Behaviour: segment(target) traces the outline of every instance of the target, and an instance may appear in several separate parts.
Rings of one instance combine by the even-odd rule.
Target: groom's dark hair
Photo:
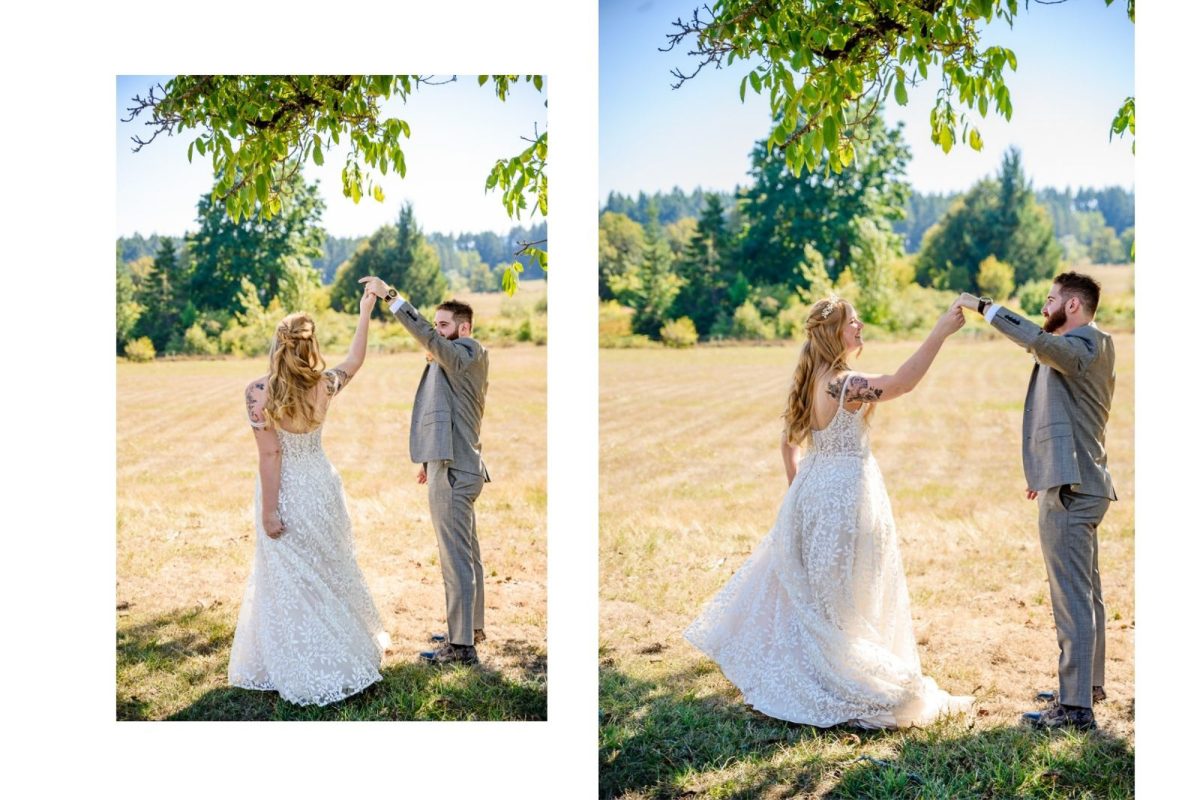
[[[453,320],[456,326],[465,322],[473,326],[473,309],[468,304],[454,300],[449,300],[438,305],[436,310],[440,310],[449,311],[452,315]]]
[[[1089,316],[1094,316],[1097,309],[1100,297],[1100,284],[1089,276],[1078,272],[1071,271],[1060,274],[1053,279],[1053,283],[1060,286],[1060,294],[1074,296],[1080,301]]]

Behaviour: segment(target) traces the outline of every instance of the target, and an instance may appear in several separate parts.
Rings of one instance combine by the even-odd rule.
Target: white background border
[[[426,789],[447,796],[592,796],[597,783],[597,378],[596,323],[597,7],[592,3],[540,0],[427,4],[316,3],[261,4],[216,2],[108,8],[104,2],[12,8],[6,17],[5,108],[0,128],[8,240],[2,323],[10,376],[4,396],[4,613],[6,783],[35,791],[117,788],[126,796],[302,796],[376,790],[405,797]],[[143,724],[114,722],[114,646],[115,394],[112,263],[114,188],[112,101],[116,74],[215,72],[538,72],[548,75],[551,154],[549,409],[549,722],[540,723],[439,723]],[[1138,106],[1137,237],[1137,756],[1138,788],[1149,797],[1185,779],[1193,756],[1188,734],[1197,688],[1195,651],[1200,525],[1194,505],[1197,441],[1194,407],[1199,286],[1195,253],[1197,165],[1190,57],[1200,16],[1195,4],[1146,5],[1136,26]]]

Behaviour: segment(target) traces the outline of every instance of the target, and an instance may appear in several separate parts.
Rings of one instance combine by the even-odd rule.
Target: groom
[[[1104,699],[1105,614],[1098,563],[1098,527],[1112,501],[1117,500],[1107,465],[1105,434],[1115,382],[1115,353],[1111,338],[1092,323],[1101,294],[1098,283],[1086,275],[1068,271],[1055,277],[1042,311],[1044,322],[1041,326],[990,300],[963,293],[957,304],[979,311],[1000,332],[1032,353],[1036,360],[1027,390],[1023,422],[1023,465],[1027,484],[1026,498],[1039,500],[1039,534],[1048,577],[1060,655],[1058,693],[1042,692],[1038,698],[1055,701],[1047,711],[1025,713],[1022,717],[1036,728],[1095,728],[1092,704]]]
[[[428,350],[429,360],[418,387],[412,411],[409,448],[412,462],[422,464],[417,481],[427,485],[431,515],[437,538],[446,598],[448,632],[444,643],[436,650],[419,654],[422,659],[433,664],[478,664],[475,643],[484,639],[484,575],[476,529],[474,504],[489,476],[483,461],[479,436],[488,384],[488,352],[472,337],[473,311],[469,305],[451,300],[437,306],[432,325],[414,307],[378,277],[370,276],[360,279],[376,295],[385,299],[396,318]]]

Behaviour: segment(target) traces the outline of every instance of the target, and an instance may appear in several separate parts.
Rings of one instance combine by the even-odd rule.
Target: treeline
[[[1115,186],[1101,189],[1089,188],[1060,190],[1052,188],[1036,190],[1035,197],[1050,213],[1056,238],[1064,249],[1064,259],[1071,263],[1089,260],[1095,263],[1126,263],[1130,261],[1134,222],[1134,192]],[[641,191],[635,198],[611,191],[601,211],[622,214],[644,226],[648,223],[651,207],[657,209],[659,222],[665,225],[687,218],[700,218],[707,194],[715,194],[727,214],[731,212],[742,190],[739,186],[732,192],[704,192],[700,187],[687,194],[676,186],[671,192],[647,194]],[[945,215],[955,200],[963,196],[963,192],[923,193],[914,191],[910,195],[902,217],[891,222],[892,228],[904,238],[905,253],[918,253],[924,234]]]
[[[143,236],[122,237],[116,241],[117,352],[142,361],[157,354],[248,355],[264,353],[277,320],[290,311],[305,310],[324,317],[331,345],[351,334],[360,292],[357,278],[374,273],[400,288],[415,305],[429,307],[458,291],[499,291],[502,271],[515,260],[524,263],[524,279],[545,277],[535,260],[513,254],[525,243],[547,239],[545,222],[528,228],[514,227],[506,237],[489,233],[452,236],[423,234],[410,204],[403,207],[395,223],[386,225],[367,238],[328,238],[319,222],[325,206],[315,187],[296,177],[287,188],[280,213],[267,220],[255,214],[234,224],[227,216],[223,205],[207,194],[198,201],[198,230],[183,237]],[[525,340],[534,340],[535,323],[519,320],[532,332]]]
[[[441,271],[446,275],[452,290],[500,291],[500,275],[507,265],[519,260],[525,268],[522,277],[531,281],[546,278],[545,273],[537,262],[524,256],[514,256],[525,242],[546,240],[546,223],[542,222],[530,227],[513,227],[505,236],[489,231],[476,233],[444,234],[436,232],[424,235],[437,251]],[[321,273],[323,284],[333,283],[338,267],[348,260],[369,237],[342,237],[326,236],[322,255],[313,259],[313,266]],[[152,254],[158,247],[149,248],[150,241],[135,237],[147,244],[142,248]]]
[[[760,141],[752,153],[751,185],[730,194],[672,191],[631,198],[611,193],[600,214],[599,284],[602,344],[619,347],[653,339],[684,346],[702,339],[766,339],[801,335],[807,305],[831,291],[854,301],[862,319],[884,330],[907,331],[930,324],[953,293],[965,290],[1007,299],[1015,294],[1031,314],[1039,308],[1049,280],[1065,258],[1110,263],[1127,261],[1133,234],[1132,195],[1119,189],[1068,191],[1052,195],[1053,206],[1038,200],[1015,149],[1005,153],[998,172],[958,196],[913,195],[904,175],[911,154],[897,130],[887,129],[877,117],[869,126],[869,139],[856,148],[856,163],[839,174],[820,170],[794,175],[779,156]],[[914,251],[906,247],[919,228],[919,243]],[[660,203],[671,206],[669,221]]]

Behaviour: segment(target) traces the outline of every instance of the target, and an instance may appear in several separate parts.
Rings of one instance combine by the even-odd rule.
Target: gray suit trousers
[[[426,462],[426,469],[429,503],[439,548],[439,555],[446,598],[448,637],[452,644],[474,645],[473,631],[484,628],[484,575],[477,535],[474,503],[480,494],[484,483],[482,476],[454,469],[449,461]]]
[[[1070,706],[1092,707],[1092,687],[1104,685],[1105,631],[1105,611],[1099,574],[1097,529],[1111,502],[1107,498],[1074,493],[1064,485],[1045,490],[1039,497],[1039,530],[1042,550],[1049,579],[1050,593],[1059,647],[1059,702]]]

